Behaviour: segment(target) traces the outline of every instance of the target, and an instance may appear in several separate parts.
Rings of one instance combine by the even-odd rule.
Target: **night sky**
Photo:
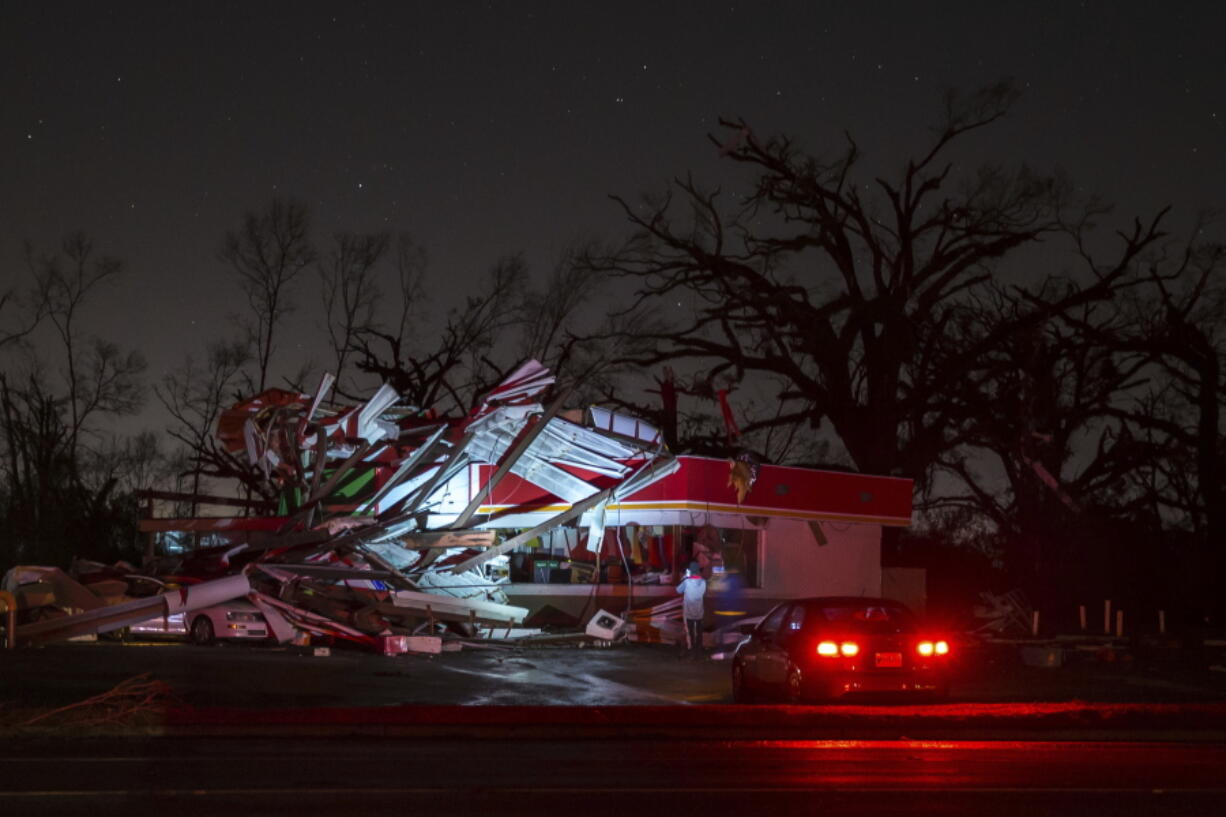
[[[0,11],[3,180],[0,191],[0,284],[18,279],[23,240],[52,248],[67,231],[81,228],[128,265],[123,281],[93,301],[88,329],[146,352],[152,381],[207,339],[229,333],[224,317],[242,302],[217,256],[225,231],[279,194],[310,204],[321,236],[338,229],[407,231],[430,251],[434,302],[448,305],[499,256],[522,250],[541,273],[573,239],[624,236],[626,223],[607,194],[638,195],[691,170],[702,180],[736,179],[705,139],[720,115],[744,116],[760,136],[786,131],[815,153],[839,148],[844,128],[859,137],[869,166],[891,171],[904,151],[920,149],[947,87],[969,88],[1015,76],[1025,95],[1010,119],[969,144],[971,159],[1024,160],[1041,168],[1064,167],[1080,185],[1118,203],[1121,217],[1173,204],[1183,224],[1200,208],[1226,204],[1226,5],[1219,3],[796,3],[115,3],[7,2]],[[281,344],[286,371],[310,353],[314,279],[303,279],[294,341]]]

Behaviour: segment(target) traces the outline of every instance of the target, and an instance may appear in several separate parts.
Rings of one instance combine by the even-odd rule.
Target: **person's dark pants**
[[[688,635],[689,649],[690,653],[696,655],[701,654],[703,649],[702,638],[702,619],[693,619],[685,618],[685,624]]]

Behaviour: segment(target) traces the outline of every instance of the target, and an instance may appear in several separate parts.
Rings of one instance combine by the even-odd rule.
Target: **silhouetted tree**
[[[706,192],[691,178],[677,181],[667,196],[632,203],[616,198],[637,232],[617,252],[589,258],[594,270],[626,278],[638,285],[630,329],[646,347],[626,360],[652,369],[665,363],[697,370],[699,379],[717,389],[773,390],[739,426],[745,435],[803,424],[811,434],[828,427],[860,471],[911,476],[923,483],[939,455],[960,443],[950,392],[991,350],[1068,309],[1111,296],[1116,286],[1133,271],[1133,261],[1160,234],[1153,223],[1126,234],[1112,261],[1096,264],[1093,278],[1026,309],[957,350],[946,343],[948,326],[965,300],[984,289],[1028,248],[1077,226],[1080,211],[1062,178],[993,164],[967,174],[952,155],[961,140],[1003,118],[1018,95],[1010,83],[1001,83],[966,97],[949,95],[942,123],[928,145],[893,177],[861,175],[859,149],[853,140],[834,160],[805,154],[786,136],[762,141],[743,120],[720,120],[726,135],[710,138],[723,156],[752,172],[751,191],[729,212],[718,192]]]
[[[28,245],[26,255],[31,288],[26,292],[21,292],[15,276],[13,285],[0,292],[0,351],[8,346],[19,343],[35,329],[46,314],[47,303],[46,278],[39,275],[33,263],[35,260]]]
[[[377,328],[368,328],[359,334],[357,368],[390,384],[403,396],[409,405],[441,412],[467,411],[518,362],[514,357],[497,355],[511,342],[510,334],[523,324],[522,300],[528,284],[528,270],[522,256],[510,256],[495,263],[485,278],[484,286],[466,297],[462,306],[450,310],[442,327],[433,338],[419,341],[408,330],[397,334]],[[401,329],[412,328],[402,322]]]
[[[91,291],[121,273],[123,264],[112,256],[96,256],[92,240],[78,231],[64,240],[61,255],[43,255],[36,261],[42,290],[47,293],[47,315],[58,337],[64,367],[64,380],[67,391],[66,409],[68,414],[69,448],[74,456],[80,436],[95,413],[118,415],[130,414],[139,408],[143,398],[140,381],[145,365],[143,357],[135,350],[124,355],[114,343],[97,338],[82,339],[78,320]],[[33,251],[27,246],[27,254],[33,256]]]
[[[310,240],[310,221],[306,207],[297,203],[275,198],[263,212],[246,214],[239,230],[227,233],[221,253],[222,260],[229,264],[247,299],[250,312],[244,324],[252,343],[257,370],[256,391],[263,391],[267,385],[270,362],[275,348],[275,334],[283,319],[293,310],[292,287],[294,281],[313,261],[316,255]]]
[[[378,279],[378,266],[388,252],[391,237],[385,233],[368,234],[336,233],[333,244],[317,263],[326,326],[333,356],[333,373],[337,379],[337,390],[343,393],[349,391],[345,378],[346,365],[359,335],[375,326],[376,307],[381,295]]]
[[[1198,224],[1197,239],[1181,247],[1167,248],[1152,258],[1144,284],[1126,302],[1120,320],[1103,335],[1105,341],[1152,361],[1146,388],[1128,417],[1137,437],[1155,452],[1136,473],[1133,486],[1153,505],[1152,515],[1169,527],[1188,531],[1199,552],[1195,559],[1199,589],[1225,621],[1226,604],[1215,580],[1226,574],[1226,442],[1223,424],[1226,383],[1223,378],[1226,344],[1226,246],[1203,238]]]
[[[246,376],[246,368],[252,361],[250,349],[244,342],[216,340],[208,345],[203,363],[198,363],[193,356],[187,354],[182,365],[167,373],[161,382],[154,385],[155,394],[176,423],[167,430],[171,438],[181,444],[186,474],[190,479],[189,490],[194,496],[207,490],[206,477],[233,478],[252,490],[263,490],[266,480],[243,458],[235,457],[219,445],[216,435],[217,423],[222,411],[250,393],[250,384]],[[186,510],[188,514],[195,515],[198,504],[194,500]]]
[[[10,557],[65,564],[72,555],[113,558],[134,544],[135,510],[130,493],[138,480],[148,477],[157,465],[158,453],[150,438],[120,441],[103,431],[102,419],[131,414],[141,406],[144,362],[139,353],[122,353],[114,343],[82,335],[81,320],[92,292],[122,271],[119,260],[95,254],[92,240],[78,232],[65,239],[59,253],[38,253],[27,245],[27,260],[34,273],[53,343],[38,357],[32,348],[15,342],[8,347],[10,355],[0,376],[0,496],[3,500],[4,545]]]
[[[997,344],[952,390],[950,416],[959,433],[958,446],[942,452],[935,467],[956,480],[941,480],[942,490],[928,493],[926,509],[958,507],[973,510],[990,520],[1013,582],[1026,588],[1037,602],[1058,592],[1061,586],[1085,581],[1087,572],[1102,564],[1086,552],[1097,531],[1129,520],[1133,526],[1145,518],[1148,502],[1133,486],[1134,473],[1156,453],[1134,436],[1132,424],[1124,416],[1134,403],[1137,389],[1145,383],[1146,357],[1095,341],[1082,327],[1118,321],[1118,304],[1108,302],[1082,306]],[[1008,321],[1036,297],[1029,293],[1023,300],[1002,288],[972,316],[965,316],[963,333],[950,335],[954,345],[974,344],[978,336]],[[1121,541],[1119,557],[1125,558]]]

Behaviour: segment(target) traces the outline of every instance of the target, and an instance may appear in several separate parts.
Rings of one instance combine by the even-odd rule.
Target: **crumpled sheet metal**
[[[659,443],[659,432],[646,423],[601,409],[586,425],[556,416],[562,397],[546,412],[539,400],[556,379],[540,362],[528,361],[514,371],[465,417],[441,418],[426,408],[401,406],[398,394],[386,383],[360,406],[337,406],[326,401],[335,379],[326,375],[313,396],[273,389],[224,411],[217,429],[222,444],[259,465],[271,486],[291,503],[289,519],[236,563],[257,565],[252,575],[259,603],[300,630],[373,646],[367,639],[392,634],[416,634],[441,622],[509,626],[523,622],[528,610],[508,604],[503,588],[486,577],[483,564],[520,540],[512,535],[500,545],[490,529],[498,521],[475,513],[485,485],[473,484],[481,466],[497,466],[496,477],[509,472],[574,508],[542,524],[555,526],[671,472],[677,464]],[[347,501],[343,493],[357,483],[366,486]],[[316,537],[299,543],[307,531]]]
[[[160,594],[109,605],[100,605],[82,612],[42,620],[17,626],[16,635],[19,644],[38,644],[64,640],[82,635],[106,633],[160,616],[191,612],[245,596],[252,591],[246,573],[239,573],[211,581],[175,588]]]
[[[264,612],[276,639],[284,643],[301,633],[381,651],[391,637],[433,635],[441,625],[473,637],[481,627],[509,629],[525,620],[528,610],[509,604],[502,586],[486,577],[484,564],[530,536],[590,512],[593,528],[603,529],[600,510],[608,500],[643,487],[675,470],[677,463],[659,444],[659,432],[642,422],[603,411],[598,415],[601,428],[557,417],[565,395],[545,411],[539,401],[555,377],[537,361],[521,365],[465,417],[440,418],[425,408],[400,405],[400,396],[386,383],[361,405],[339,406],[326,401],[335,379],[326,374],[314,395],[271,389],[223,411],[217,427],[218,440],[233,453],[246,455],[288,507],[289,514],[272,520],[241,518],[231,528],[211,520],[208,530],[251,530],[249,541],[192,553],[159,575],[182,585],[158,596],[126,601],[18,629],[19,638],[43,641],[118,628],[153,616],[193,610],[246,597]],[[498,519],[480,515],[482,494],[492,486],[474,484],[495,465],[490,484],[509,472],[572,507],[523,533],[500,538]]]

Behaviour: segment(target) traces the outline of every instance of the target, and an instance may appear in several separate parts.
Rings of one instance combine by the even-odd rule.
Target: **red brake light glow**
[[[858,644],[850,641],[838,642],[827,640],[818,643],[817,650],[818,655],[825,657],[836,657],[840,655],[847,657],[852,657],[858,654],[860,649]]]
[[[916,646],[916,650],[919,655],[925,657],[929,657],[935,655],[945,655],[949,653],[950,649],[948,642],[944,640],[939,640],[935,642],[931,641],[921,641]]]

